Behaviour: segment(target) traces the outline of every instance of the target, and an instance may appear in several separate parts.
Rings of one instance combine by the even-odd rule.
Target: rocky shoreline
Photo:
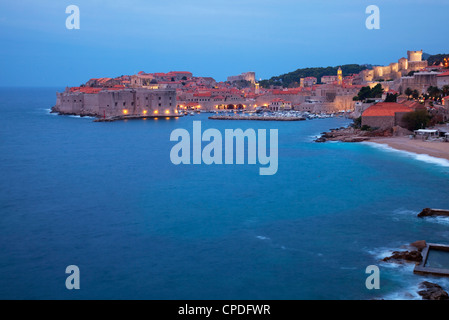
[[[426,248],[427,244],[425,240],[421,240],[410,244],[411,245],[406,246],[407,250],[405,251],[394,251],[391,256],[386,257],[381,260],[384,262],[392,262],[401,264],[404,263],[413,263],[418,264],[423,260],[422,252],[424,248]],[[449,300],[449,296],[447,292],[438,284],[426,281],[424,281],[419,284],[418,288],[420,289],[417,293],[421,296],[423,300]]]
[[[449,296],[447,292],[440,286],[437,284],[426,281],[422,281],[424,282],[420,283],[419,288],[423,290],[418,291],[418,293],[422,298],[424,300],[449,300]]]
[[[371,138],[380,137],[391,137],[393,133],[389,130],[381,130],[371,131],[363,130],[350,126],[344,127],[332,129],[328,132],[323,132],[321,136],[314,141],[320,143],[329,141],[352,142],[361,142],[370,140]]]
[[[418,217],[422,218],[423,217],[427,217],[444,216],[449,217],[449,210],[438,209],[424,208],[418,215]]]
[[[403,263],[404,262],[413,262],[417,263],[421,262],[423,258],[421,253],[422,251],[426,246],[427,245],[425,240],[421,240],[410,244],[407,248],[409,250],[403,251],[394,251],[391,256],[383,258],[382,261],[387,262]]]
[[[99,116],[97,114],[87,113],[80,114],[74,113],[65,112],[57,111],[53,107],[50,112],[58,115],[71,116],[87,117],[98,118]]]
[[[403,264],[404,263],[414,263],[416,267],[415,267],[414,273],[418,273],[415,268],[423,263],[424,259],[427,259],[428,250],[430,246],[437,246],[434,244],[429,244],[424,240],[419,240],[402,247],[403,251],[393,251],[391,255],[381,259],[382,262]],[[423,281],[419,285],[417,293],[424,300],[449,300],[449,294],[438,284],[427,281]],[[437,216],[438,217],[444,216],[449,217],[449,210],[425,208],[416,216],[420,218]]]

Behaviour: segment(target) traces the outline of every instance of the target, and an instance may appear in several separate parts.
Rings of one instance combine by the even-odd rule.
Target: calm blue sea
[[[63,88],[1,88],[0,93],[0,299],[374,299],[414,299],[418,282],[429,279],[449,289],[448,280],[414,275],[413,266],[381,263],[381,258],[404,245],[417,240],[449,244],[449,220],[432,218],[418,219],[416,214],[426,207],[449,208],[449,165],[447,161],[433,162],[426,158],[418,159],[412,155],[366,144],[314,143],[313,137],[328,129],[347,125],[349,120],[341,118],[293,122],[209,121],[206,114],[169,120],[138,120],[94,124],[93,119],[53,115],[48,112],[55,102],[55,92]],[[203,128],[279,129],[279,170],[275,176],[259,176],[259,165],[173,165],[170,160],[170,133],[177,128],[192,130],[193,120],[201,120]],[[374,264],[380,267],[380,290],[369,290],[365,287],[366,267]],[[76,264],[80,270],[80,290],[67,290],[65,268]]]

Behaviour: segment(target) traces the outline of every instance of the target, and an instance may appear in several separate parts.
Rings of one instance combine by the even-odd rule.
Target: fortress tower
[[[408,60],[406,58],[402,58],[398,60],[399,67],[399,71],[403,70],[407,70],[408,68]]]
[[[422,61],[422,59],[423,51],[421,50],[419,51],[407,51],[408,61],[411,62],[418,62]]]

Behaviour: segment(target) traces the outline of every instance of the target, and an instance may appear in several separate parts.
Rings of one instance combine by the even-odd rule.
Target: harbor
[[[318,119],[323,119],[335,117],[343,117],[343,114],[318,114],[306,112],[295,111],[281,111],[273,112],[267,111],[245,112],[215,112],[215,115],[209,117],[209,119],[216,120],[245,120],[268,121],[300,121]]]

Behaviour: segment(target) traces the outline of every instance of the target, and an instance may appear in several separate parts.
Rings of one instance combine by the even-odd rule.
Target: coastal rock
[[[418,295],[422,296],[423,300],[448,300],[449,296],[447,292],[442,289],[442,287],[437,284],[426,281],[423,281],[419,286],[419,288],[424,290],[422,290],[418,291]]]
[[[427,245],[425,240],[420,240],[415,242],[414,242],[410,244],[410,246],[416,248],[420,253]]]
[[[449,216],[449,210],[434,209],[428,208],[424,208],[418,215],[418,217],[438,216]]]
[[[413,132],[405,128],[399,126],[395,126],[392,128],[393,132],[392,131],[393,136],[408,136],[412,134],[413,134]]]
[[[388,262],[393,261],[398,262],[402,261],[413,262],[421,262],[422,260],[422,256],[420,251],[416,250],[411,250],[413,251],[394,251],[390,257],[386,257],[381,261]]]
[[[367,137],[361,137],[355,136],[357,137],[347,137],[342,139],[341,141],[344,142],[361,142],[369,140],[369,138]]]
[[[332,129],[328,132],[323,132],[321,138],[327,139],[325,141],[321,140],[315,142],[335,141],[348,142],[359,142],[366,141],[370,139],[368,132],[349,126],[345,128],[343,127],[335,129]]]
[[[316,139],[315,142],[322,143],[327,141],[327,139],[323,137],[320,137]]]

